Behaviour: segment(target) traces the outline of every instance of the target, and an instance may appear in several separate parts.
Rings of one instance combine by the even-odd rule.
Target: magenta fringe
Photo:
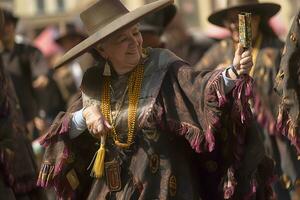
[[[259,94],[255,93],[255,97],[254,111],[257,122],[264,128],[267,130],[270,135],[278,135],[279,133],[278,129],[276,127],[276,121],[271,112],[269,109],[269,108],[263,106],[261,102],[261,100]]]
[[[283,135],[287,137],[291,143],[295,148],[297,152],[297,155],[300,156],[300,146],[299,129],[298,125],[296,125],[300,122],[292,122],[292,121],[286,110],[287,109],[284,109],[283,105],[281,105],[279,111],[276,126],[277,130]]]
[[[51,187],[53,186],[56,192],[58,199],[69,199],[72,197],[73,191],[65,177],[61,177],[60,174],[64,169],[65,164],[68,162],[68,159],[70,155],[70,152],[68,148],[65,143],[65,146],[62,155],[60,156],[59,161],[56,161],[55,165],[54,165],[50,163],[44,163],[41,168],[39,177],[36,184],[39,186],[44,187]],[[59,134],[52,134],[51,136],[51,130],[44,136],[39,140],[40,144],[46,147],[58,141],[59,136],[67,136],[70,128],[70,122],[71,118],[67,116],[62,119],[62,123],[55,132]]]
[[[236,81],[236,85],[234,89],[233,90],[233,96],[235,100],[234,104],[236,105],[235,107],[237,112],[240,113],[240,122],[247,125],[248,122],[251,121],[252,117],[252,114],[249,103],[248,104],[249,100],[253,98],[253,79],[249,76],[243,76]]]
[[[54,143],[57,142],[58,138],[58,136],[64,136],[68,135],[70,127],[70,124],[71,118],[67,116],[63,118],[62,123],[59,127],[57,131],[55,131],[55,134],[52,133],[51,126],[48,132],[44,135],[39,138],[38,140],[40,144],[41,145],[45,147],[49,146],[49,145]]]
[[[234,175],[234,170],[231,166],[227,171],[227,174],[224,182],[223,185],[224,199],[229,199],[233,197],[236,187],[237,183],[235,178]]]
[[[170,131],[178,133],[186,138],[189,142],[191,147],[198,153],[204,152],[205,150],[203,147],[204,138],[203,134],[199,128],[190,124],[181,122],[178,122],[173,120],[169,120],[168,123],[169,128],[170,126]]]
[[[212,130],[211,127],[209,127],[205,134],[205,137],[207,144],[208,151],[211,152],[214,150],[215,146],[215,138]]]
[[[257,182],[255,178],[251,180],[250,186],[250,190],[248,194],[247,193],[243,199],[245,200],[249,200],[253,198],[252,197],[256,194],[257,190]]]
[[[66,146],[63,151],[63,155],[61,157],[59,162],[55,165],[48,163],[46,163],[42,164],[39,176],[36,185],[44,188],[51,187],[53,186],[56,192],[58,199],[69,199],[72,195],[74,191],[72,189],[66,178],[59,175],[63,170],[63,168],[65,165],[70,154],[68,149]]]

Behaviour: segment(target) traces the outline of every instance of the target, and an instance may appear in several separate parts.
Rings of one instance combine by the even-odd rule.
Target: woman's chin
[[[137,65],[139,63],[141,56],[137,55],[133,55],[131,56],[127,56],[127,62],[133,65]]]

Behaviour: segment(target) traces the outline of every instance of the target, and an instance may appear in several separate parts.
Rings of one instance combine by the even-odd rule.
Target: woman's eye
[[[120,43],[124,42],[128,39],[126,38],[121,38],[117,41]]]

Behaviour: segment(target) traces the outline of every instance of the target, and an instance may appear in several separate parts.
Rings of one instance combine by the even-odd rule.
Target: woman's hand
[[[100,138],[100,136],[101,136],[109,132],[111,129],[112,128],[108,121],[105,119],[100,110],[100,107],[98,106],[97,106],[94,105],[86,107],[83,111],[83,116],[86,122],[89,132],[93,134],[95,137]]]
[[[244,51],[243,47],[239,44],[238,43],[238,47],[235,53],[234,59],[233,62],[233,66],[236,71],[236,73],[231,69],[228,74],[229,74],[230,78],[235,79],[237,78],[236,74],[237,72],[237,75],[249,74],[253,65],[252,58],[251,50],[246,50]]]

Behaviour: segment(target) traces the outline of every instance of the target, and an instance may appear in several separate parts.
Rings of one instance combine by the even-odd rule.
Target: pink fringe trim
[[[280,133],[288,138],[293,146],[296,148],[297,154],[299,157],[300,155],[300,140],[298,130],[299,132],[299,128],[296,124],[299,122],[293,122],[287,112],[281,104],[279,111],[276,127],[277,129]]]

